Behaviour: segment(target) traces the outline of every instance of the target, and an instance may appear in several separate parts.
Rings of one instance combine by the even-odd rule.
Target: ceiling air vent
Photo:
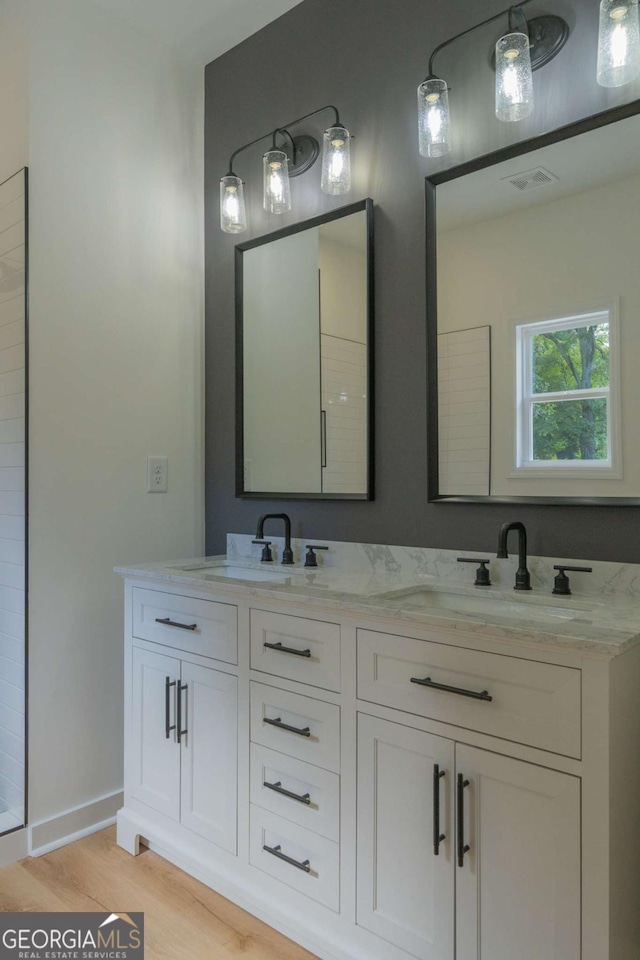
[[[537,168],[521,173],[507,177],[502,179],[510,184],[518,190],[522,192],[528,191],[550,185],[560,179],[541,166]]]

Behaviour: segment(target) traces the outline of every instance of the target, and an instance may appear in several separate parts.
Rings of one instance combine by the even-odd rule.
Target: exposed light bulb
[[[446,154],[450,149],[450,116],[447,83],[437,78],[426,79],[419,87],[417,93],[418,101],[419,152],[423,157],[437,157]]]
[[[288,167],[289,161],[286,153],[280,150],[274,149],[264,154],[263,161],[263,205],[265,210],[270,213],[281,214],[291,209],[290,183]]]
[[[322,192],[332,195],[346,194],[351,188],[350,132],[340,125],[336,125],[326,130],[323,137],[323,151],[321,185]]]
[[[602,0],[600,7],[597,72],[597,83],[605,87],[615,87],[624,85],[640,77],[640,22],[638,6],[638,0]]]
[[[533,109],[533,81],[531,64],[529,39],[527,35],[522,33],[512,33],[502,37],[496,44],[496,117],[504,121],[518,121],[530,115]]]
[[[246,231],[247,223],[242,180],[234,175],[230,174],[220,180],[220,225],[224,233],[236,234]]]

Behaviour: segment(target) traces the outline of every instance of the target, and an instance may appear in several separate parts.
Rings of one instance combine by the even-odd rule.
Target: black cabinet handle
[[[464,789],[469,786],[470,781],[465,779],[462,774],[458,774],[457,779],[457,840],[458,854],[457,858],[460,869],[464,866],[464,856],[470,850],[470,846],[464,843]]]
[[[327,413],[323,408],[321,411],[321,468],[327,468]]]
[[[273,719],[265,717],[263,719],[263,723],[277,727],[277,728],[285,730],[307,738],[311,736],[310,729],[309,727],[299,728],[283,723],[280,717]]]
[[[293,866],[307,873],[311,872],[310,861],[306,860],[302,862],[296,860],[282,853],[280,844],[274,847],[263,845],[263,850]]]
[[[439,683],[432,681],[429,676],[423,679],[415,678],[410,678],[410,682],[416,684],[443,691],[452,693],[463,696],[488,702],[492,702],[493,698],[486,690],[478,692]]]
[[[155,618],[155,622],[157,623],[176,628],[189,631],[195,631],[197,628],[197,624],[185,624],[178,622],[173,621],[169,618]]]
[[[178,683],[177,688],[178,697],[177,698],[177,742],[181,744],[181,738],[189,733],[187,729],[182,730],[182,691],[186,692],[188,688],[186,684],[184,685]]]
[[[272,643],[264,642],[263,647],[280,652],[290,654],[301,657],[309,658],[311,657],[311,653],[310,649],[303,650],[287,647],[280,643]]]
[[[170,732],[176,729],[176,725],[170,725],[170,693],[171,687],[176,687],[176,681],[170,681],[170,677],[167,675],[165,682],[165,738],[170,740]]]
[[[440,832],[440,780],[445,777],[445,771],[441,771],[438,764],[434,764],[433,775],[433,851],[435,856],[439,856],[439,847],[442,841],[446,840],[446,835]]]
[[[283,788],[280,781],[272,783],[264,781],[263,786],[277,793],[309,806],[311,802],[309,793],[302,795],[300,795]]]

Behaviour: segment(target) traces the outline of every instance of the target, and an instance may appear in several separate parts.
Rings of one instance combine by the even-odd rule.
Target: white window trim
[[[509,479],[573,479],[618,480],[623,479],[621,431],[619,320],[620,316],[619,299],[615,298],[605,303],[600,302],[571,315],[559,313],[538,318],[514,322],[516,411],[514,471],[509,475]],[[608,321],[610,345],[609,360],[610,387],[560,392],[555,394],[536,394],[534,399],[550,401],[565,398],[607,397],[609,457],[606,461],[533,461],[525,457],[525,450],[530,449],[531,437],[530,419],[532,409],[530,346],[532,336],[545,330],[569,329],[591,325],[595,322]]]

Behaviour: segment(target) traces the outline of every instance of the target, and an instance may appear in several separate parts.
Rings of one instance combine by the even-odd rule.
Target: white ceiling
[[[534,205],[554,202],[564,197],[632,176],[640,172],[640,116],[634,116],[551,145],[502,163],[487,167],[437,187],[437,219],[439,232],[500,216]],[[520,193],[510,184],[508,178],[541,166],[559,179],[542,188]]]
[[[100,6],[118,15],[129,19],[148,34],[173,47],[183,55],[204,65],[216,58],[295,6],[302,0],[93,0]]]

